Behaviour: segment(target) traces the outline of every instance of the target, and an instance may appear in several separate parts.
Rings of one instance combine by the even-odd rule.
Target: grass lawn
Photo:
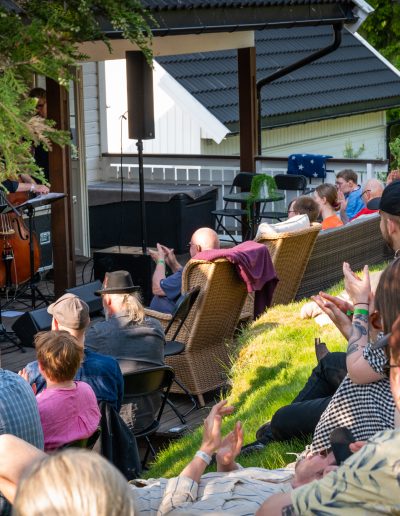
[[[319,326],[314,320],[301,320],[300,315],[300,308],[306,301],[273,307],[256,321],[243,330],[239,340],[238,352],[232,359],[232,367],[230,373],[232,388],[228,397],[229,402],[236,407],[235,413],[223,422],[223,433],[232,429],[234,423],[238,418],[242,421],[245,433],[245,444],[255,440],[255,433],[259,426],[270,419],[277,409],[291,402],[303,386],[312,369],[317,363],[314,350],[314,338],[319,336],[331,351],[344,351],[348,345],[334,325]],[[169,477],[178,475],[193,456],[201,442],[201,427],[195,431],[174,442],[167,448],[159,453],[154,463],[146,476],[154,478],[161,477]],[[257,453],[239,460],[243,466],[260,466],[272,469],[293,461],[293,456],[287,453],[303,451],[305,443],[297,440],[285,443],[272,443],[261,453]],[[336,294],[343,288],[343,284],[339,284],[329,292]]]

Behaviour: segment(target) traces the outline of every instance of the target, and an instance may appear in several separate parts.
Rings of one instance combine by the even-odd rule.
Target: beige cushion
[[[310,227],[310,222],[307,214],[302,214],[293,217],[285,221],[274,224],[263,223],[259,225],[256,237],[256,239],[262,235],[272,235],[279,233],[292,232],[296,232]]]

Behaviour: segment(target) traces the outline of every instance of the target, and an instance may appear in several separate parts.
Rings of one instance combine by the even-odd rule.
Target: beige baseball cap
[[[59,298],[59,299],[47,307],[47,311],[57,320],[59,324],[67,328],[78,330],[86,328],[90,321],[89,312],[89,308],[87,304],[77,296],[71,293],[67,293]]]

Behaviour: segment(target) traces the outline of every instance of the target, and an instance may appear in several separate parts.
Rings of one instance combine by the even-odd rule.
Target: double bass
[[[11,210],[6,213],[0,213],[0,288],[16,288],[30,279],[30,236],[21,214],[19,214],[12,202],[14,194],[10,194],[6,197],[5,193],[1,190],[0,195],[0,206],[8,205]],[[34,272],[36,273],[39,267],[40,261],[40,249],[36,234],[33,234],[32,239],[34,262]],[[28,199],[28,193],[23,192],[16,194],[21,203]]]

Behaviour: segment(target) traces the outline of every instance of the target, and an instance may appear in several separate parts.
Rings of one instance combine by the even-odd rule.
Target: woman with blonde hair
[[[315,189],[314,198],[318,205],[320,210],[320,215],[322,218],[322,230],[338,227],[343,225],[343,223],[337,214],[340,209],[340,204],[338,200],[337,188],[333,185],[324,183],[320,185]]]
[[[135,514],[133,497],[129,485],[119,471],[105,459],[96,453],[72,448],[55,454],[47,455],[25,442],[11,435],[2,435],[0,443],[0,449],[4,451],[3,458],[0,464],[0,472],[5,464],[12,449],[12,465],[7,466],[7,477],[0,476],[0,486],[3,493],[13,504],[13,516],[64,516],[76,514],[83,516],[131,516]]]

